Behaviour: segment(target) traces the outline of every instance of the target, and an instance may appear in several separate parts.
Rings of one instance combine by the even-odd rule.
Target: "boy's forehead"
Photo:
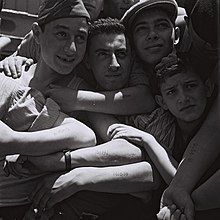
[[[88,22],[87,22],[86,18],[80,17],[82,18],[78,17],[80,18],[62,18],[54,20],[45,25],[45,27],[50,27],[54,29],[63,29],[70,30],[81,31],[88,32],[89,26]]]
[[[122,47],[126,49],[129,47],[128,40],[125,35],[124,33],[116,34],[118,33],[103,33],[94,36],[91,41],[91,46],[100,47],[100,48],[103,47],[107,48],[108,47],[118,47],[122,48]]]
[[[171,76],[168,76],[162,84],[161,86],[164,88],[166,88],[171,87],[176,85],[185,83],[195,81],[202,81],[200,77],[195,72],[191,70],[186,70],[188,71],[183,71],[175,74]]]

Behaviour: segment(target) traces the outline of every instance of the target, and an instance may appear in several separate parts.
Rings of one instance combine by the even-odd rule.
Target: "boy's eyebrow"
[[[108,52],[110,50],[108,49],[103,48],[99,48],[95,50],[95,53],[100,52]]]
[[[172,86],[164,88],[165,91],[170,90],[176,87],[175,85],[173,86]]]
[[[67,26],[59,24],[58,23],[55,27],[54,25],[54,29],[62,29],[69,30],[71,29]],[[88,32],[85,28],[81,27],[76,31],[78,31],[82,33],[88,34]]]

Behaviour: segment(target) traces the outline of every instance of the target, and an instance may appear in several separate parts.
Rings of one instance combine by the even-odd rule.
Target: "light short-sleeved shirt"
[[[45,99],[42,94],[38,91],[29,87],[25,87],[20,85],[14,80],[7,77],[0,73],[0,119],[13,129],[17,131],[33,131],[47,129],[53,127],[59,116],[61,114],[60,109],[56,102],[49,98]],[[26,178],[19,179],[11,175],[6,178],[3,168],[5,157],[0,157],[0,207],[21,205],[29,203],[28,197],[42,177],[42,175],[38,175]],[[74,80],[75,78],[70,82],[69,86],[75,88],[80,84],[81,80]]]

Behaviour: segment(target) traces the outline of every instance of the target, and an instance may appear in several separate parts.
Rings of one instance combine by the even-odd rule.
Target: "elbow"
[[[85,147],[95,146],[97,143],[96,136],[93,130],[89,128],[88,129],[84,134],[82,140],[84,144],[85,142]]]
[[[145,168],[145,175],[144,182],[146,183],[145,186],[145,190],[156,190],[160,187],[161,183],[161,178],[158,172],[155,167],[150,164],[150,163],[145,161],[144,163],[143,161]]]

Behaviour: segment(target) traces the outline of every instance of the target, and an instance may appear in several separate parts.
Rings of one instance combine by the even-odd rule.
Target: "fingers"
[[[171,218],[174,212],[175,214],[176,210],[176,206],[173,204],[169,206],[164,206],[157,215],[158,220],[171,220]],[[174,220],[173,218],[172,220]],[[180,213],[181,215],[181,212]]]
[[[110,137],[112,137],[116,134],[114,133],[117,133],[119,129],[123,127],[123,125],[121,124],[114,124],[110,126],[109,127],[107,133]]]
[[[184,212],[185,215],[187,220],[194,220],[195,213],[194,209],[194,205],[193,204],[188,202],[187,206],[185,207]]]
[[[33,59],[29,59],[24,57],[16,56],[15,57],[11,56],[6,58],[2,61],[1,60],[0,67],[0,71],[4,72],[5,75],[9,77],[11,77],[15,79],[20,77],[22,73],[22,68],[23,64],[25,67],[25,71],[27,71],[34,62]]]
[[[175,210],[171,217],[171,220],[180,220],[180,218],[182,214],[180,210],[178,209],[176,210]]]
[[[25,65],[25,71],[28,71],[31,65],[35,64],[34,63],[33,59],[30,59],[30,58],[26,60]]]

